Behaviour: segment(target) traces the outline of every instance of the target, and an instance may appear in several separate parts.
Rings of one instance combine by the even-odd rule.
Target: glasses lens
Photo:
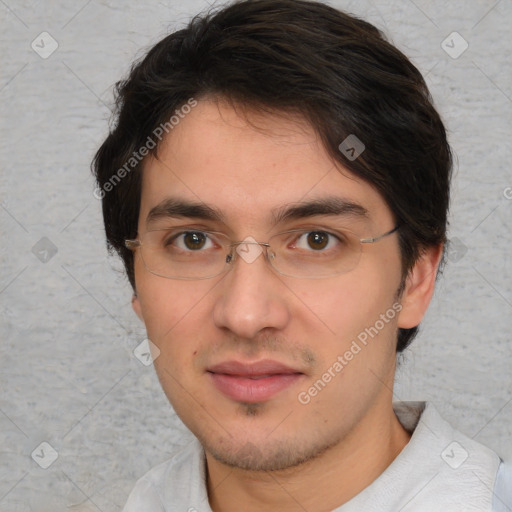
[[[348,272],[357,266],[361,252],[361,245],[359,239],[354,233],[346,231],[329,232],[320,230],[307,231],[303,230],[295,230],[273,236],[270,240],[269,259],[274,268],[281,274],[294,277],[309,278],[334,276]]]
[[[164,277],[179,279],[203,279],[219,275],[224,270],[229,252],[229,241],[226,236],[219,233],[206,232],[196,230],[171,229],[167,230],[158,230],[146,232],[142,237],[141,254],[146,268],[152,273]]]
[[[159,276],[177,279],[205,279],[219,275],[227,268],[232,251],[230,239],[222,233],[194,230],[186,230],[182,228],[148,231],[141,238],[141,256],[148,271]],[[360,238],[350,231],[327,231],[317,229],[313,230],[292,230],[270,237],[268,251],[269,261],[276,271],[287,276],[303,278],[317,278],[333,276],[348,272],[357,266],[361,253]]]

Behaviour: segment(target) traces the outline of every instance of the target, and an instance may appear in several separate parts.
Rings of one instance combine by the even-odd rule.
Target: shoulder
[[[167,512],[169,505],[174,510],[176,506],[184,507],[185,512],[189,508],[191,503],[197,502],[205,491],[204,482],[203,451],[198,441],[194,439],[174,453],[169,459],[152,468],[137,481],[129,496],[125,506],[122,512],[141,512],[149,510],[153,512]]]
[[[423,477],[418,473],[417,483],[422,485],[428,481],[425,490],[421,493],[424,497],[429,496],[427,502],[441,505],[449,510],[490,510],[493,499],[493,490],[497,482],[498,469],[501,462],[500,458],[494,451],[452,427],[439,413],[432,403],[411,404],[403,403],[394,409],[402,423],[407,423],[414,428],[410,444],[404,450],[404,455],[408,453],[413,456],[411,462],[421,462]]]
[[[497,476],[496,485],[494,491],[493,512],[508,512],[511,510],[512,500],[512,460],[501,461]]]

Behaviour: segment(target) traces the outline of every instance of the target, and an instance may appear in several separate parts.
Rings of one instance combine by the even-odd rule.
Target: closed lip
[[[304,374],[298,370],[277,361],[267,359],[254,362],[244,362],[233,360],[227,361],[208,367],[207,372],[217,390],[230,399],[239,402],[252,403],[265,402],[304,378]]]
[[[229,375],[249,378],[254,377],[259,377],[276,375],[299,374],[304,373],[298,370],[277,361],[267,359],[251,363],[232,360],[223,362],[207,368],[207,371],[211,373]]]

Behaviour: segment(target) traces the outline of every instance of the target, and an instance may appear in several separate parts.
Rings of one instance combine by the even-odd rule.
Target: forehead
[[[382,198],[371,185],[357,177],[329,156],[312,127],[303,119],[261,113],[236,109],[226,103],[205,100],[200,102],[173,128],[160,145],[157,159],[149,157],[144,166],[139,226],[144,221],[151,209],[168,198],[179,198],[213,207],[235,228],[238,224],[258,228],[272,223],[281,208],[327,197],[337,197],[355,204],[360,204],[368,213],[368,220],[392,218],[389,209]]]

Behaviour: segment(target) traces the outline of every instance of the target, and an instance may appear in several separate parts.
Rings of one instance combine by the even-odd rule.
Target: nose
[[[215,304],[213,314],[215,324],[218,328],[230,330],[236,336],[247,339],[254,339],[263,329],[282,330],[290,320],[290,313],[285,286],[280,279],[272,270],[265,257],[265,250],[258,245],[239,246],[238,251],[233,252],[234,262],[232,262],[233,267],[218,285],[218,298]]]

